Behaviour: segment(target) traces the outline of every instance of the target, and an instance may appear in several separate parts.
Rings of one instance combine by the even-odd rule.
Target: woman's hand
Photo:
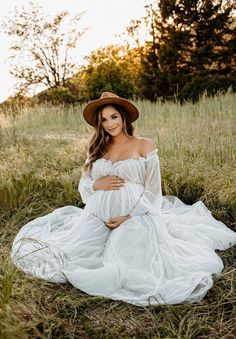
[[[122,216],[109,219],[108,222],[105,222],[105,225],[109,227],[111,229],[117,228],[117,227],[125,221],[131,218],[131,216],[129,215],[125,215],[127,216]]]
[[[93,185],[94,190],[118,190],[122,187],[125,186],[124,184],[126,181],[122,178],[118,176],[114,175],[109,175],[107,176],[106,176],[96,180]]]

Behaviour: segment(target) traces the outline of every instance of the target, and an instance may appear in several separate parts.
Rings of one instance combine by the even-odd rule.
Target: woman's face
[[[122,132],[123,123],[121,114],[117,111],[115,107],[108,105],[110,106],[106,106],[102,111],[102,113],[101,120],[103,128],[112,136],[115,136]]]

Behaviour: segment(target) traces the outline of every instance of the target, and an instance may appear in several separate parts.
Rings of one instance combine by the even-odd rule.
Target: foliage
[[[58,86],[42,92],[34,96],[34,101],[40,104],[41,103],[46,102],[50,102],[53,104],[68,103],[66,104],[72,103],[76,103],[77,101],[76,97],[71,93],[68,87]]]
[[[196,103],[203,94],[212,95],[226,91],[230,88],[236,92],[236,41],[235,36],[236,26],[235,5],[233,0],[190,0],[157,0],[145,6],[145,13],[143,17],[132,20],[123,35],[127,45],[110,45],[91,52],[84,60],[84,64],[80,66],[72,61],[71,53],[84,31],[79,30],[79,24],[83,14],[76,14],[69,23],[69,13],[64,11],[60,13],[50,20],[41,12],[41,8],[31,2],[30,8],[16,9],[14,15],[3,24],[5,32],[11,37],[16,39],[12,44],[13,55],[12,74],[18,79],[20,84],[18,97],[26,98],[26,89],[38,84],[46,86],[46,90],[38,94],[31,102],[49,101],[54,104],[63,103],[82,102],[99,98],[103,91],[111,91],[123,97],[131,99],[147,99],[154,102],[158,100],[168,100],[184,102],[190,100]],[[62,28],[66,25],[71,28],[67,34]],[[131,46],[128,39],[135,43],[135,47]]]
[[[135,75],[134,64],[132,58],[135,55],[127,51],[124,47],[115,45],[109,45],[105,47],[93,52],[85,58],[86,66],[82,67],[76,78],[80,78],[80,84],[84,90],[82,96],[84,100],[93,99],[97,99],[103,91],[111,91],[125,98],[133,98],[135,91]]]
[[[10,50],[13,52],[11,56],[11,73],[18,81],[18,86],[17,91],[25,93],[36,84],[40,84],[48,88],[52,88],[65,85],[67,79],[75,73],[77,67],[71,56],[71,51],[77,47],[78,41],[85,31],[79,29],[79,24],[82,17],[82,13],[74,15],[71,19],[68,11],[63,11],[57,14],[54,18],[50,19],[42,12],[42,7],[30,1],[27,7],[18,8],[16,7],[14,11],[2,24],[4,31],[12,40]],[[70,27],[66,33],[65,27]]]
[[[236,91],[234,78],[236,74],[235,54],[236,50],[235,34],[236,22],[233,10],[234,6],[233,1],[224,2],[220,0],[215,1],[207,0],[202,1],[198,0],[184,1],[186,0],[160,0],[146,6],[146,13],[144,17],[138,20],[131,22],[131,27],[128,28],[128,34],[135,39],[137,32],[144,23],[148,31],[148,36],[145,42],[145,49],[141,56],[142,68],[140,73],[141,91],[143,97],[155,101],[158,97],[169,98],[174,97],[182,101],[189,98],[195,100],[206,90],[212,93],[218,90],[226,90],[230,86]],[[199,87],[191,87],[198,82]]]

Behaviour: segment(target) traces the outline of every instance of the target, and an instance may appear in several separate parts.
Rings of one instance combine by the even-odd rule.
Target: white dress
[[[78,188],[83,201],[86,205],[84,209],[69,205],[55,210],[48,214],[30,221],[20,229],[13,243],[11,257],[15,265],[27,273],[55,283],[64,283],[69,282],[75,287],[88,294],[119,300],[139,306],[200,302],[213,284],[213,274],[219,274],[224,267],[221,258],[215,253],[215,249],[224,250],[236,244],[236,233],[214,218],[203,202],[199,201],[188,206],[175,196],[167,195],[162,197],[160,165],[157,148],[144,156],[113,162],[102,158],[94,162],[90,175],[81,177]],[[106,175],[118,175],[126,180],[126,185],[119,190],[93,190],[92,185],[94,181]],[[113,230],[109,229],[104,223],[111,217],[122,216],[130,213],[132,217]]]

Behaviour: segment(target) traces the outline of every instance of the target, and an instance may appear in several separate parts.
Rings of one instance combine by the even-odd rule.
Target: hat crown
[[[103,92],[100,98],[100,99],[114,97],[118,97],[119,99],[119,96],[113,93],[109,92]]]

